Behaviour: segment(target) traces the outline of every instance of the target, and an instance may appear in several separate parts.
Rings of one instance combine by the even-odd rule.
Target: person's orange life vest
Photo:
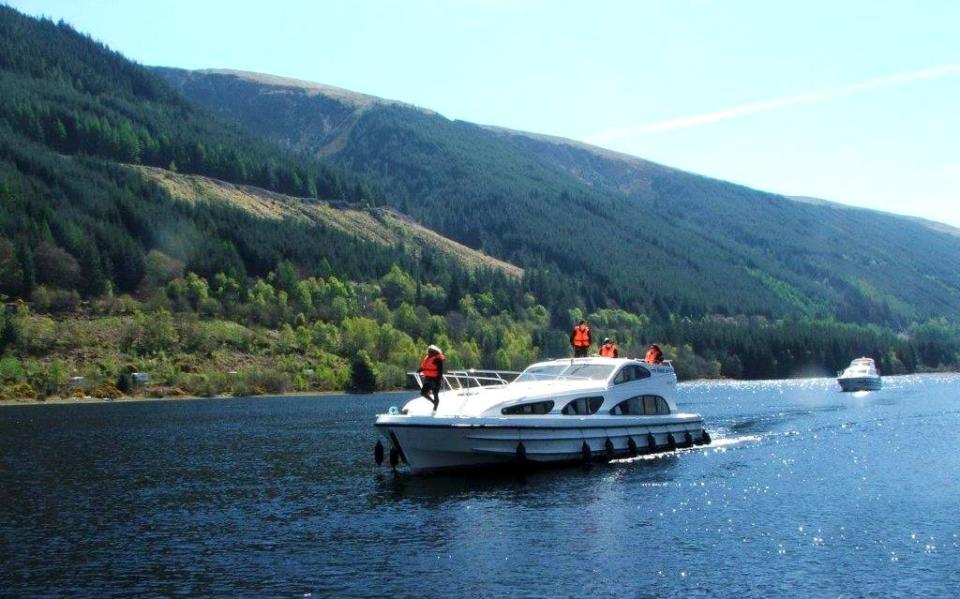
[[[590,343],[590,334],[589,336],[590,329],[588,325],[578,325],[574,327],[573,346],[576,347],[589,347]]]
[[[616,345],[612,343],[606,343],[601,346],[600,351],[600,356],[604,357],[608,357],[615,358],[618,356],[618,349]]]
[[[433,355],[427,354],[423,359],[420,366],[423,376],[433,378],[440,376],[439,361],[445,360],[445,356],[441,352]]]

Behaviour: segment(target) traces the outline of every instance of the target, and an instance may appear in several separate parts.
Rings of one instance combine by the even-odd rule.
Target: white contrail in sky
[[[796,105],[818,102],[831,99],[884,88],[900,86],[918,80],[939,78],[960,73],[960,64],[948,64],[871,80],[840,87],[811,92],[775,99],[753,102],[718,111],[673,119],[632,127],[618,128],[600,132],[590,136],[587,142],[600,144],[637,136],[691,127]]]

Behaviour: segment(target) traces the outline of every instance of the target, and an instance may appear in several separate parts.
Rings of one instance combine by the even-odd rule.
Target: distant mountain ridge
[[[705,177],[571,140],[446,119],[437,113],[377,98],[360,101],[342,90],[326,93],[323,86],[246,73],[160,69],[156,70],[187,98],[234,121],[239,126],[291,149],[359,175],[383,189],[386,201],[429,227],[464,244],[524,267],[542,281],[542,291],[561,296],[572,305],[620,305],[630,309],[659,315],[752,314],[773,317],[817,317],[900,326],[913,320],[939,316],[960,317],[960,268],[960,241],[950,228],[874,211],[839,210]],[[565,288],[550,288],[550,271],[572,277]]]
[[[960,236],[960,228],[954,227],[948,224],[921,217],[891,213],[874,209],[849,205],[834,201],[808,196],[785,196],[792,200],[804,203],[844,210],[860,210],[877,213],[910,220],[922,224],[935,231],[956,236]]]
[[[329,85],[273,75],[226,69],[206,69],[194,71],[154,67],[155,71],[179,88],[190,87],[198,103],[208,106],[217,102],[217,97],[226,91],[221,87],[214,89],[205,87],[206,82],[213,80],[230,83],[242,94],[247,85],[255,85],[270,90],[275,109],[269,113],[262,113],[259,108],[238,103],[222,107],[218,112],[226,110],[225,115],[254,133],[267,137],[278,125],[287,130],[297,132],[297,138],[284,145],[309,148],[311,154],[326,156],[341,148],[344,141],[339,135],[350,130],[364,112],[377,106],[396,106],[431,114],[436,114],[406,103],[381,98]],[[317,110],[310,119],[296,113],[286,102],[290,94],[301,94],[317,103]]]
[[[201,69],[192,72],[202,75],[210,74],[232,76],[253,82],[275,87],[282,87],[300,89],[310,93],[327,96],[353,105],[362,108],[378,104],[383,105],[398,105],[414,108],[418,107],[411,104],[354,91],[331,85],[287,77],[230,69]],[[423,108],[418,109],[428,113],[434,112]],[[160,70],[164,67],[156,67]]]

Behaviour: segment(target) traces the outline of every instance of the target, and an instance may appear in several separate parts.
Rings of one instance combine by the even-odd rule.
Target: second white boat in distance
[[[403,407],[378,416],[375,425],[387,443],[391,465],[406,463],[415,473],[485,466],[541,465],[601,461],[710,443],[701,415],[680,412],[675,401],[677,378],[671,362],[656,364],[625,358],[586,357],[558,359],[532,364],[521,373],[489,370],[464,370],[445,373],[437,410],[430,401],[420,396],[411,400]],[[378,463],[384,459],[384,446],[378,441],[375,453]],[[415,373],[411,373],[420,385],[422,379]]]
[[[882,380],[876,368],[874,360],[868,357],[864,357],[853,360],[845,370],[839,371],[837,380],[843,392],[870,391],[874,391],[882,389]]]

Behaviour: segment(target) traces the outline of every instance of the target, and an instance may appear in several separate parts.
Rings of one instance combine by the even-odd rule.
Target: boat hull
[[[845,392],[868,391],[874,391],[882,389],[882,379],[879,377],[848,377],[837,379],[842,391]]]
[[[398,453],[400,458],[415,472],[429,472],[476,467],[557,465],[586,460],[599,461],[625,457],[637,453],[669,450],[710,442],[699,416],[691,415],[683,417],[632,417],[628,423],[611,418],[601,422],[588,422],[584,419],[561,424],[536,424],[488,422],[481,418],[418,419],[401,416],[381,416],[375,425],[381,434]],[[652,435],[655,447],[649,444]],[[584,451],[585,443],[590,452]]]

